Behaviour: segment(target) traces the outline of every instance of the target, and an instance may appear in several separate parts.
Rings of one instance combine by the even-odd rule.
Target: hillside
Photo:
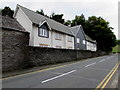
[[[112,52],[120,52],[120,45],[116,45],[113,49]]]

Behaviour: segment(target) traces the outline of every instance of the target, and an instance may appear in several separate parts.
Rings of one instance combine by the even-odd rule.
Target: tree
[[[112,46],[113,48],[116,44],[116,38],[113,32],[112,31],[113,28],[111,27],[109,27],[109,22],[105,21],[102,17],[90,16],[92,17],[89,17],[87,21],[89,24],[88,30],[87,28],[85,31],[91,38],[96,40],[98,45],[97,44],[98,50],[100,50],[108,52],[112,50]]]
[[[118,45],[120,45],[120,40],[117,40],[116,43]]]
[[[41,11],[38,10],[35,12],[44,16],[45,15],[43,9],[39,10]]]
[[[0,10],[0,13],[2,13],[2,16],[7,16],[7,15],[11,17],[12,18],[13,18],[14,10],[11,10],[11,8],[7,6],[5,6],[4,9]]]
[[[71,26],[81,25],[84,26],[85,22],[85,18],[83,14],[80,15],[82,16],[78,16],[76,15],[74,20],[72,20]]]
[[[50,16],[50,18],[60,23],[64,24],[63,14],[56,14],[53,12]]]
[[[71,21],[70,20],[66,20],[68,21],[64,22],[64,25],[69,26],[71,26]]]

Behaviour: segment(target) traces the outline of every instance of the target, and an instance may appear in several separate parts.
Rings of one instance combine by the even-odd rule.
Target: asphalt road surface
[[[53,68],[46,69],[41,71],[37,71],[33,73],[29,73],[13,77],[3,79],[2,82],[2,88],[94,88],[99,87],[99,86],[104,79],[105,79],[107,75],[111,75],[113,73],[109,74],[110,72],[114,67],[118,62],[118,54],[114,54],[116,55],[110,55],[94,58],[89,59],[84,61],[79,61],[75,63],[65,65]],[[110,87],[106,85],[108,89]],[[108,77],[106,80],[107,81]]]

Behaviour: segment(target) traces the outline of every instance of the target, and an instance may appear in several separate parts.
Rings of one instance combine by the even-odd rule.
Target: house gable
[[[44,21],[39,23],[39,27],[43,26],[41,25],[46,25],[46,26],[50,31],[51,29],[51,28],[47,21],[45,19]]]
[[[46,22],[42,23],[38,28],[38,36],[40,37],[49,38],[49,32],[50,28]]]
[[[16,19],[25,29],[27,31],[30,33],[30,37],[29,44],[31,47],[33,44],[33,38],[34,40],[32,29],[32,22],[31,21],[27,16],[17,4],[16,10],[14,14],[14,18],[16,18]]]
[[[86,44],[83,42],[85,41],[84,32],[82,29],[82,26],[80,25],[79,29],[76,35],[76,40],[79,38],[79,43],[76,41],[76,44],[78,45],[76,45],[78,49],[82,50],[86,50]]]
[[[74,34],[75,38],[75,43],[74,41],[75,45],[74,43],[75,46],[73,46],[77,49],[84,50],[86,49],[86,46],[83,42],[85,39],[84,31],[82,30],[82,26],[80,25],[76,26],[70,28],[71,30]]]

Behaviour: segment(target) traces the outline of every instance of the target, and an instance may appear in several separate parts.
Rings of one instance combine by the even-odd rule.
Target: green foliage
[[[79,24],[84,25],[85,23],[85,18],[83,14],[80,15],[82,16],[78,16],[76,15],[74,20],[72,20],[71,26],[72,26],[81,25]]]
[[[120,40],[117,40],[116,43],[118,45],[120,45]]]
[[[63,14],[56,14],[53,12],[50,17],[52,19],[60,23],[64,24]]]
[[[44,16],[44,12],[42,8],[40,11],[38,10],[35,12]]]
[[[7,16],[7,15],[11,17],[12,18],[13,18],[14,10],[11,10],[10,7],[5,6],[3,10],[2,8],[0,11],[0,15],[2,12],[2,16]]]
[[[89,17],[87,21],[88,21],[89,25],[90,26],[86,29],[85,30],[86,34],[87,34],[92,38],[97,40],[98,46],[98,50],[100,50],[108,52],[112,50],[112,46],[113,48],[116,44],[116,38],[113,32],[112,33],[112,29],[113,28],[109,27],[109,22],[105,21],[104,19],[100,17],[92,16],[93,17]],[[92,33],[87,33],[90,32]]]
[[[37,13],[49,18],[49,16],[47,16],[44,12],[42,8],[39,12],[39,10],[36,10],[36,14]]]
[[[66,20],[68,21],[64,22],[64,25],[69,26],[70,25],[71,27],[71,21],[70,20]]]
[[[112,52],[120,52],[120,45],[116,45],[112,50]]]

